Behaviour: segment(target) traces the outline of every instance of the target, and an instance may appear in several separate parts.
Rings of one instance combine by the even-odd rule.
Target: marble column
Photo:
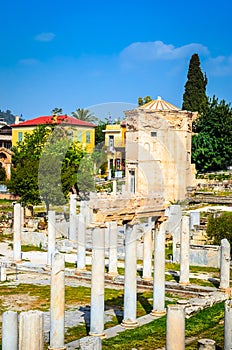
[[[78,230],[77,249],[77,266],[76,273],[87,270],[86,269],[86,217],[84,214],[80,213],[78,217]]]
[[[180,205],[169,205],[171,206],[167,208],[165,212],[165,216],[168,216],[167,225],[167,232],[171,234],[172,234],[173,244],[173,262],[176,262],[177,258],[176,250],[177,250],[176,246],[180,243],[180,239],[181,223],[182,214]]]
[[[2,350],[18,350],[18,316],[17,312],[11,311],[7,311],[2,314]]]
[[[190,230],[194,230],[194,225],[198,225],[199,227],[200,223],[200,212],[198,211],[194,211],[190,212]]]
[[[24,226],[24,207],[21,207],[21,234],[23,232]]]
[[[91,288],[91,299],[90,322],[90,331],[89,335],[101,337],[105,337],[104,330],[104,291],[105,269],[105,236],[104,238],[105,225],[99,225],[92,229],[92,265]]]
[[[214,340],[210,339],[202,339],[198,340],[198,350],[215,350],[216,348],[216,344]]]
[[[118,275],[117,260],[117,247],[118,229],[117,223],[116,221],[112,221],[111,223],[110,221],[109,234],[109,264],[108,275],[113,277]]]
[[[223,239],[221,240],[220,253],[220,284],[219,288],[221,289],[225,289],[230,287],[230,244],[227,239]]]
[[[230,299],[225,301],[224,321],[224,350],[231,350],[232,348],[232,300]]]
[[[18,349],[21,350],[44,350],[44,329],[43,312],[39,311],[36,311],[32,310],[34,311],[22,312],[20,313],[19,320],[19,345]]]
[[[181,231],[180,250],[180,278],[179,283],[182,285],[188,285],[190,284],[189,279],[189,269],[190,249],[190,235],[189,216],[183,216],[182,219]]]
[[[167,223],[165,222],[160,224],[159,228],[155,230],[154,249],[154,272],[153,295],[153,309],[151,313],[152,315],[157,316],[163,315],[166,313],[165,304],[165,239],[166,227]]]
[[[113,180],[113,189],[112,193],[116,195],[117,193],[117,181],[115,180]]]
[[[48,211],[48,250],[47,259],[47,263],[50,267],[51,264],[52,256],[55,251],[56,245],[56,226],[55,211]]]
[[[106,254],[108,253],[110,241],[110,230],[111,222],[106,222],[105,235],[105,250]]]
[[[102,350],[102,342],[101,338],[93,336],[86,336],[88,337],[81,338],[80,341],[80,350]]]
[[[77,239],[77,227],[76,222],[77,224],[76,216],[77,216],[76,212],[77,200],[76,201],[77,195],[75,194],[71,194],[70,197],[70,208],[69,225],[69,239],[73,241],[76,241]]]
[[[144,232],[143,252],[143,274],[142,278],[147,281],[149,281],[153,279],[152,276],[152,253],[153,249],[152,234],[152,229],[154,225],[155,224],[150,221],[145,225]]]
[[[85,216],[86,226],[88,226],[92,223],[93,217],[92,209],[89,206],[89,201],[81,201],[80,204],[80,213],[84,215]]]
[[[184,308],[183,306],[173,305],[168,305],[167,310],[166,331],[166,350],[184,350],[185,348],[185,313]]]
[[[64,256],[56,251],[52,256],[51,280],[50,299],[50,343],[49,350],[67,349],[64,345],[65,306],[65,275]]]
[[[5,282],[7,280],[6,267],[4,266],[0,266],[0,282]]]
[[[14,217],[13,236],[13,259],[15,263],[20,262],[22,261],[21,252],[21,207],[20,203],[16,203],[14,206]]]
[[[137,327],[138,323],[136,319],[137,287],[137,253],[136,255],[137,249],[137,229],[138,229],[137,225],[131,225],[127,224],[124,226],[125,238],[125,262],[124,266],[125,270],[124,275],[124,316],[123,320],[121,324],[124,328],[132,328]]]

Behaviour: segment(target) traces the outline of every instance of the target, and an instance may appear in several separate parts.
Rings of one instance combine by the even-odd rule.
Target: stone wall
[[[191,244],[190,247],[190,265],[201,266],[205,266],[219,268],[220,264],[220,246],[214,245],[195,245]],[[176,249],[176,262],[180,264],[180,244],[177,244]]]
[[[22,242],[21,240],[22,245],[31,245],[45,248],[47,245],[47,234],[44,232],[22,232],[22,237],[21,235],[22,240]]]

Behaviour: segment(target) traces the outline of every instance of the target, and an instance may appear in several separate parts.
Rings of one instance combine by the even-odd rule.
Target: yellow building
[[[73,141],[79,141],[86,148],[87,152],[92,152],[95,145],[95,129],[96,125],[85,121],[81,120],[65,115],[54,115],[52,116],[43,116],[33,119],[22,122],[19,122],[19,120],[17,117],[15,123],[11,125],[12,129],[12,146],[14,146],[19,142],[23,141],[26,133],[30,133],[39,125],[61,125],[68,129],[72,135]]]
[[[125,165],[125,154],[126,132],[126,124],[124,120],[121,124],[107,125],[105,130],[102,131],[105,133],[105,146],[107,147],[108,173],[108,178],[110,179],[112,175],[116,177],[120,177],[124,175]]]

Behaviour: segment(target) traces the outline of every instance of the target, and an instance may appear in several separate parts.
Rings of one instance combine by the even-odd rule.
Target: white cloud
[[[51,41],[55,38],[55,34],[51,32],[44,32],[42,33],[41,33],[36,36],[35,35],[35,39],[36,41],[47,42]]]
[[[166,44],[161,41],[155,41],[153,42],[137,42],[133,43],[127,47],[121,52],[120,56],[123,61],[142,62],[146,61],[169,60],[174,60],[182,58],[188,57],[194,53],[205,55],[209,54],[208,48],[198,43],[193,43],[182,46],[175,48],[175,46],[171,44]]]

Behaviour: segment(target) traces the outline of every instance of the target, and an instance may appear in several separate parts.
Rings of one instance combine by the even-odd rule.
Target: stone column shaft
[[[172,248],[173,256],[173,262],[176,262],[177,260],[177,244],[180,243],[181,227],[181,222],[179,222],[173,231],[173,250]]]
[[[17,202],[14,206],[14,217],[13,238],[13,258],[14,262],[21,262],[21,205],[18,203]]]
[[[152,239],[152,228],[153,224],[149,223],[145,228],[144,234],[143,253],[143,279],[146,280],[152,280],[152,252],[153,248]]]
[[[187,216],[183,216],[182,219],[181,234],[180,255],[180,278],[179,283],[183,285],[187,285],[190,284],[189,279],[189,268],[190,248],[190,234],[189,217]]]
[[[125,262],[124,266],[125,270],[124,274],[124,317],[121,325],[126,328],[133,328],[139,324],[136,319],[137,287],[137,258],[136,254],[137,248],[136,250],[137,240],[137,225],[132,226],[132,225],[127,224],[124,226],[125,238]]]
[[[182,306],[174,305],[169,305],[167,309],[166,333],[166,350],[184,350],[185,348],[185,312],[183,307]]]
[[[51,280],[50,299],[50,345],[49,349],[52,350],[65,349],[64,342],[64,332],[65,310],[65,276],[64,271],[65,273],[64,256],[56,251],[52,256]]]
[[[7,311],[2,314],[2,350],[18,350],[18,316],[17,312],[11,311]]]
[[[21,207],[21,234],[24,228],[24,207]]]
[[[55,251],[56,239],[56,224],[55,215],[55,211],[48,211],[48,247],[47,264],[50,265],[51,265],[52,255]]]
[[[6,269],[6,267],[4,266],[0,266],[0,282],[3,282],[7,280]]]
[[[77,224],[76,215],[77,217],[76,211],[76,207],[77,205],[76,196],[77,198],[76,194],[71,194],[70,197],[70,209],[69,226],[69,239],[73,241],[76,241],[77,239],[77,227],[76,222]]]
[[[160,228],[155,230],[154,249],[154,272],[153,295],[153,306],[152,315],[162,315],[166,313],[165,306],[165,238],[166,226],[166,222],[160,224]]]
[[[118,229],[117,222],[115,221],[111,221],[113,222],[110,222],[109,241],[109,266],[108,275],[113,276],[114,276],[118,275],[117,262],[117,247]]]
[[[180,243],[180,239],[181,221],[181,215],[182,217],[181,209],[180,205],[171,205],[170,207],[166,209],[165,214],[165,216],[168,216],[167,226],[167,230],[171,235],[172,233],[173,243],[173,260],[175,263],[177,259],[176,248],[177,243]]]
[[[194,229],[194,225],[200,225],[200,212],[198,211],[193,211],[191,212],[190,213],[190,229],[192,230]]]
[[[219,288],[221,289],[225,289],[230,287],[230,245],[227,239],[223,239],[221,240],[220,255],[220,284]]]
[[[92,251],[92,267],[91,290],[91,299],[90,322],[90,331],[89,335],[95,336],[104,337],[104,290],[105,268],[105,239],[104,235],[105,227],[98,226],[92,229],[92,242],[93,246]]]
[[[117,181],[115,180],[113,180],[113,194],[116,194],[117,192]]]
[[[43,312],[39,311],[29,311],[27,312],[21,312],[19,319],[19,350],[43,350],[44,348],[44,331]]]
[[[77,271],[82,271],[86,269],[86,217],[84,214],[80,213],[78,217],[78,230],[77,249]]]
[[[231,350],[232,348],[232,299],[231,301],[230,299],[225,301],[225,305],[224,322],[224,350]]]
[[[93,218],[92,215],[93,215],[92,211],[89,206],[89,201],[81,201],[80,204],[80,213],[84,215],[85,216],[86,226],[89,226],[92,222]]]

